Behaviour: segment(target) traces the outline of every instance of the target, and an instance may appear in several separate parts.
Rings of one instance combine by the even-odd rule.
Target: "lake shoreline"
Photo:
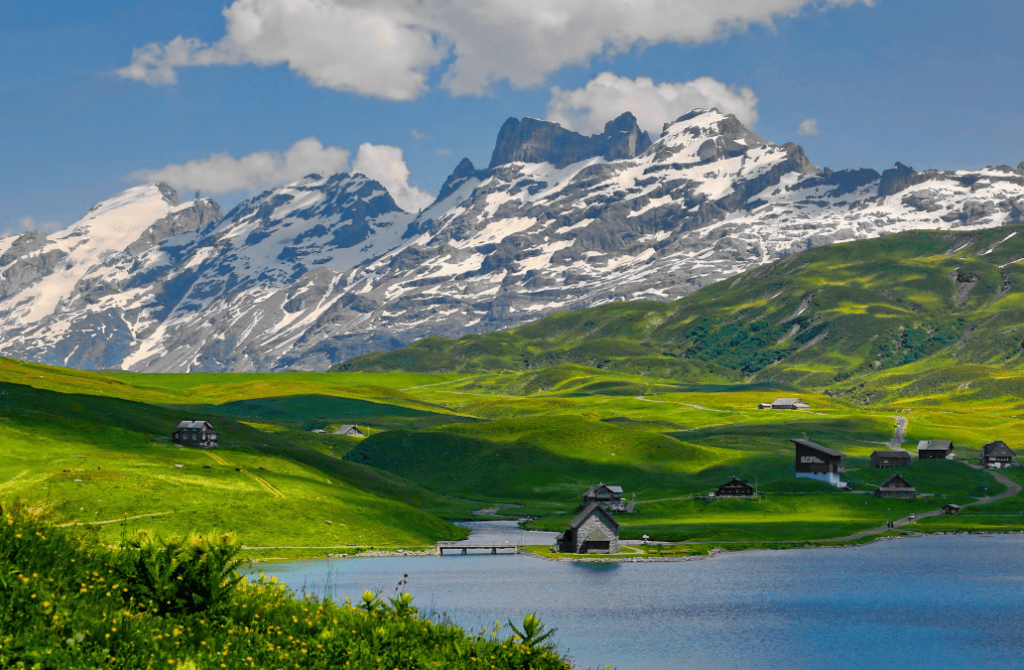
[[[939,531],[935,532],[906,532],[900,535],[889,535],[874,537],[870,541],[857,543],[851,542],[828,544],[829,540],[816,541],[822,544],[799,544],[795,542],[790,546],[759,547],[755,546],[732,549],[715,546],[706,554],[671,556],[607,556],[582,554],[558,556],[547,556],[522,548],[514,554],[544,561],[570,563],[634,563],[657,562],[686,562],[710,559],[727,554],[737,554],[754,551],[784,551],[792,549],[838,549],[864,547],[883,541],[913,539],[925,537],[973,535],[978,536],[999,536],[1020,534],[1024,531],[985,531],[981,532],[963,531]],[[324,556],[308,556],[255,558],[248,557],[242,560],[247,565],[257,565],[263,563],[285,563],[320,560],[379,559],[413,557],[440,556],[438,546],[425,550],[375,550],[351,555],[331,554]]]

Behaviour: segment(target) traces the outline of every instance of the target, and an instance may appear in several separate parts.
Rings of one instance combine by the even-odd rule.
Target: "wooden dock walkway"
[[[511,553],[515,554],[519,553],[519,545],[510,543],[477,543],[473,544],[465,543],[439,543],[437,546],[439,554],[443,556],[447,550],[451,553],[459,553],[463,555],[468,554],[467,550],[490,550],[490,554],[497,554],[501,550],[511,550]],[[454,550],[462,550],[457,552]]]

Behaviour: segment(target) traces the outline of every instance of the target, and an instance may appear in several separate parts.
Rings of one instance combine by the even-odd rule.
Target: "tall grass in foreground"
[[[117,549],[100,545],[75,531],[50,525],[41,509],[15,504],[0,507],[0,667],[49,668],[395,668],[426,668],[567,669],[570,663],[554,652],[542,625],[532,614],[510,635],[500,633],[501,626],[471,636],[456,625],[420,616],[409,594],[398,592],[388,600],[368,590],[358,604],[295,596],[274,578],[251,581],[237,573],[237,550],[230,537],[197,537],[160,542],[145,538],[125,539]]]

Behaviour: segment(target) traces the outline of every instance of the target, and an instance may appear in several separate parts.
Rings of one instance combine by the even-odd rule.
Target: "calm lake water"
[[[404,573],[409,573],[407,589],[421,608],[443,614],[470,630],[510,619],[518,623],[526,613],[536,611],[545,623],[558,629],[555,640],[580,668],[602,668],[607,664],[618,670],[796,668],[1024,668],[1024,535],[942,536],[887,541],[856,548],[741,552],[692,562],[595,564],[553,562],[515,555],[481,555],[339,560],[260,565],[262,571],[279,577],[295,590],[355,599],[368,588],[390,596]],[[519,532],[484,523],[487,536],[518,541]]]

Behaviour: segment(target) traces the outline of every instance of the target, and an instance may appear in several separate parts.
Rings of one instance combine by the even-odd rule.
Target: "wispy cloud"
[[[409,183],[410,172],[403,158],[403,153],[400,148],[386,145],[374,145],[365,143],[360,146],[352,168],[354,172],[362,173],[380,182],[389,192],[396,203],[406,211],[415,212],[426,207],[433,202],[434,197]]]
[[[203,159],[191,160],[183,164],[169,164],[161,168],[140,170],[130,173],[127,178],[131,181],[144,182],[164,182],[178,190],[199,190],[205,193],[218,194],[242,190],[253,193],[288,182],[294,181],[310,173],[324,173],[329,174],[346,170],[349,163],[350,151],[335,147],[324,147],[318,139],[310,137],[298,141],[283,154],[273,151],[256,152],[240,158],[234,158],[225,153],[215,154]]]
[[[61,223],[56,221],[44,222],[36,222],[32,216],[26,216],[19,219],[18,223],[22,231],[26,231],[37,230],[49,233],[58,231],[64,227]]]
[[[607,121],[627,111],[635,115],[640,126],[656,137],[660,135],[663,125],[696,108],[718,107],[719,111],[733,114],[745,125],[752,128],[758,120],[757,106],[758,99],[750,88],[730,86],[708,77],[703,77],[689,82],[655,84],[652,79],[645,77],[631,79],[606,72],[598,75],[582,88],[569,90],[553,87],[547,109],[547,119],[582,133],[589,134],[600,132]]]
[[[224,9],[226,35],[214,44],[181,35],[165,44],[151,43],[134,50],[130,64],[116,71],[120,76],[153,84],[175,84],[179,67],[252,64],[263,66],[285,64],[317,86],[394,100],[413,99],[427,90],[427,73],[451,57],[441,84],[455,95],[486,93],[493,83],[507,79],[517,89],[542,84],[548,74],[569,65],[586,66],[594,57],[609,56],[660,43],[695,44],[716,40],[756,24],[770,25],[777,17],[792,16],[809,7],[825,9],[856,4],[872,5],[872,0],[663,0],[567,0],[557,3],[541,0],[237,0]]]
[[[818,121],[814,118],[807,118],[800,123],[796,134],[803,135],[815,135],[819,134]]]
[[[339,147],[325,147],[317,138],[309,137],[298,141],[282,154],[275,151],[255,152],[237,159],[224,153],[179,164],[169,164],[161,168],[134,171],[126,177],[132,182],[163,182],[180,191],[196,190],[213,195],[245,190],[251,194],[298,180],[312,172],[327,175],[350,170],[351,152]],[[386,187],[399,206],[409,211],[416,211],[433,201],[433,197],[409,183],[409,171],[400,148],[384,145],[364,143],[359,148],[351,169],[378,181]]]

